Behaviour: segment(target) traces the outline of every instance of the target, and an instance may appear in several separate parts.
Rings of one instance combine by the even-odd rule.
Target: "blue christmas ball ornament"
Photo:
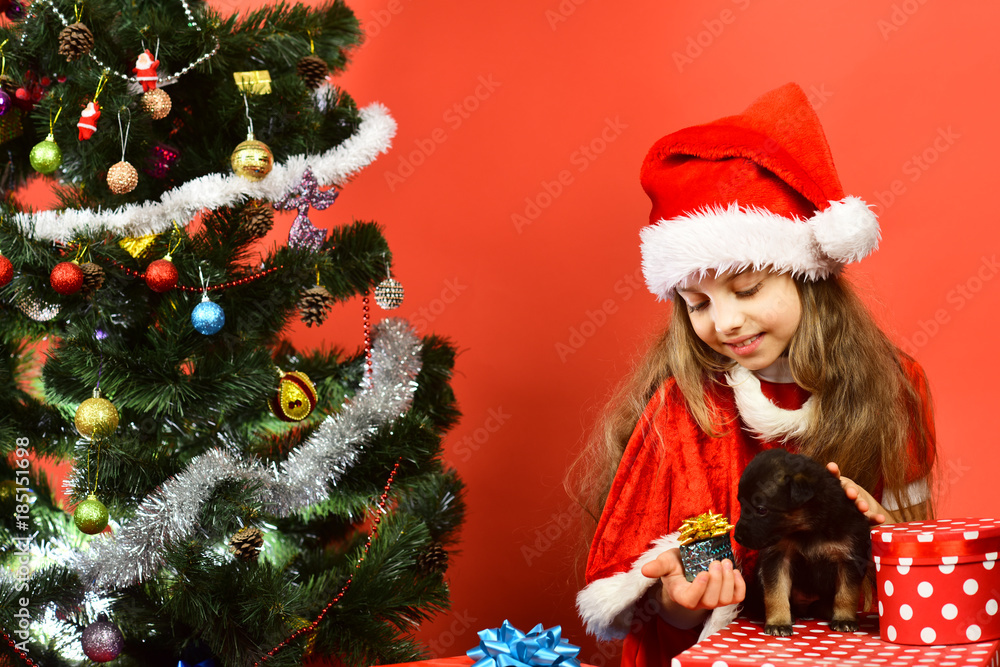
[[[208,300],[207,294],[200,303],[193,310],[191,316],[191,320],[194,327],[198,332],[208,336],[216,333],[221,330],[225,322],[225,316],[222,308],[217,304]]]

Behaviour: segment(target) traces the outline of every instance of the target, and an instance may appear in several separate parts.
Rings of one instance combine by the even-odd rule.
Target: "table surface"
[[[929,665],[936,667],[1000,667],[1000,641],[944,646],[912,646],[888,643],[879,638],[878,614],[864,614],[859,617],[860,630],[855,633],[831,632],[826,621],[801,621],[795,624],[792,637],[774,637],[764,634],[762,623],[739,618],[718,633],[695,645],[673,660],[672,667],[795,667],[837,665],[848,667],[921,667]]]

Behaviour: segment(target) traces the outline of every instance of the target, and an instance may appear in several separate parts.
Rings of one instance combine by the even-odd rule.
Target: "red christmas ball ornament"
[[[50,275],[50,283],[54,290],[60,294],[65,295],[69,295],[78,292],[82,287],[84,280],[84,273],[78,264],[75,261],[71,262],[61,262],[54,267]]]
[[[13,275],[13,266],[9,259],[4,256],[0,255],[0,287],[4,286],[11,282]]]
[[[178,281],[178,271],[170,259],[169,254],[162,259],[156,260],[148,265],[144,278],[147,284],[154,292],[161,293],[168,291],[176,286]]]

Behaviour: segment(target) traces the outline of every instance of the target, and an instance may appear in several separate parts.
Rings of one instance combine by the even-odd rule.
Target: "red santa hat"
[[[650,224],[641,231],[642,265],[648,288],[661,300],[670,299],[675,288],[689,277],[714,269],[721,271],[768,267],[816,281],[838,272],[844,264],[862,259],[877,248],[879,233],[877,218],[862,199],[844,195],[821,124],[802,89],[791,82],[758,98],[743,113],[678,131],[661,138],[650,150],[641,169],[641,184],[652,201]]]

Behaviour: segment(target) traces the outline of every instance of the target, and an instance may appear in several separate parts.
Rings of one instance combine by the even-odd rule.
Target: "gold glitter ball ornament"
[[[99,390],[95,388],[93,397],[82,402],[75,413],[75,426],[81,435],[88,438],[96,438],[107,437],[116,430],[119,420],[118,411],[110,401],[102,397]]]
[[[121,161],[111,166],[108,171],[107,178],[107,182],[109,187],[113,193],[119,195],[126,194],[134,190],[138,183],[138,175],[136,169],[129,163],[125,161]]]
[[[74,522],[76,526],[81,532],[91,535],[100,533],[108,526],[109,515],[107,507],[92,494],[78,504],[74,512]]]
[[[374,292],[374,297],[377,304],[382,308],[386,310],[391,310],[397,308],[402,304],[404,296],[404,289],[402,284],[392,278],[388,278],[380,283],[376,288]]]
[[[144,93],[141,99],[140,105],[142,110],[150,115],[153,120],[158,120],[166,117],[170,112],[172,105],[171,99],[168,93],[159,88],[155,88]]]
[[[261,141],[256,140],[253,134],[249,133],[247,139],[239,144],[234,150],[231,156],[231,165],[234,173],[251,181],[258,181],[263,179],[271,172],[273,165],[273,155],[269,147]]]
[[[45,139],[34,146],[31,150],[29,156],[29,160],[32,167],[38,172],[44,174],[49,174],[53,172],[58,168],[62,161],[62,155],[61,150],[55,141],[54,135],[50,132]]]

